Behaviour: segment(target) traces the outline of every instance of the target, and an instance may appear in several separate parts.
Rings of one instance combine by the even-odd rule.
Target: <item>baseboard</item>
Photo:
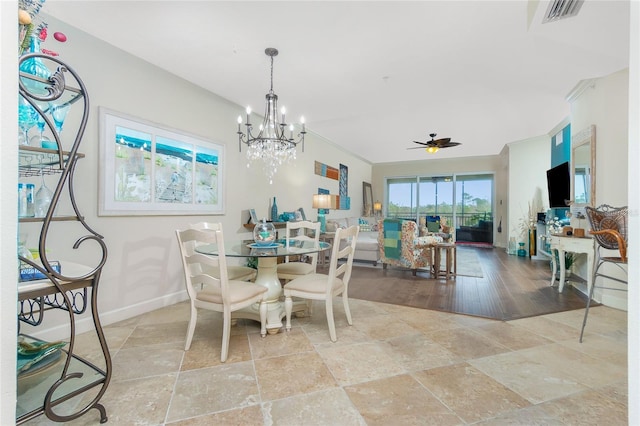
[[[596,288],[594,296],[595,301],[611,308],[627,311],[628,309],[628,305],[626,296],[626,292],[620,291],[607,291],[605,294],[602,289]],[[573,282],[572,285],[587,297],[588,295],[586,282]]]
[[[622,297],[617,295],[609,294],[603,294],[601,303],[606,306],[624,311],[628,311],[628,305],[626,297]]]
[[[100,320],[103,327],[112,324],[158,309],[189,299],[186,290],[178,292],[142,302],[132,305],[106,312],[99,312]],[[65,323],[49,328],[45,327],[46,319],[41,326],[37,327],[35,332],[28,332],[29,335],[49,341],[69,339],[69,328],[68,321],[62,321]],[[86,314],[75,322],[77,335],[86,332],[94,330],[94,326],[93,321],[90,315]]]

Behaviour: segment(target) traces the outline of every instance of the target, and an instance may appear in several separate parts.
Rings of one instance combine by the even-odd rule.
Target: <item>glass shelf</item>
[[[81,221],[85,218],[80,216],[75,216],[68,215],[70,216],[60,216],[52,217],[50,221]],[[46,219],[43,217],[23,217],[18,219],[20,223],[27,223],[31,222],[33,223],[42,222]]]
[[[59,357],[48,365],[31,374],[28,370],[17,377],[17,391],[16,418],[24,420],[40,415],[44,409],[43,404],[44,396],[55,382],[61,378],[66,360],[69,355],[65,349],[61,349]],[[57,415],[68,415],[77,411],[79,400],[75,396],[84,394],[87,390],[101,385],[105,382],[106,374],[102,369],[75,355],[71,355],[71,359],[67,375],[80,373],[80,377],[69,379],[56,389],[52,396],[53,410]],[[27,340],[39,340],[25,336]]]
[[[61,162],[59,150],[28,146],[20,146],[19,151],[19,173],[20,177],[28,177],[39,176],[43,174],[47,175],[58,174],[62,172],[69,160],[69,152],[62,151],[63,156]],[[85,154],[76,154],[76,158],[83,158]]]

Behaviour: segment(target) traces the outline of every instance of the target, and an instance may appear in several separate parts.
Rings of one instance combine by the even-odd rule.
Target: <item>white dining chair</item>
[[[189,229],[176,231],[183,266],[186,286],[190,301],[191,311],[185,346],[185,350],[189,350],[192,340],[197,320],[197,310],[201,308],[223,313],[223,330],[221,354],[221,362],[225,362],[228,355],[231,321],[231,313],[259,302],[259,312],[262,336],[266,336],[266,323],[267,309],[266,298],[267,288],[251,282],[228,279],[223,234],[222,229],[214,230],[202,230]],[[218,256],[213,256],[198,253],[194,250],[198,244],[215,244],[218,249]],[[219,272],[219,277],[215,277],[205,272],[215,267]]]
[[[285,244],[288,246],[293,245],[299,241],[314,241],[316,245],[319,244],[320,230],[321,222],[300,221],[298,222],[286,222],[286,229]],[[277,265],[277,270],[278,278],[287,281],[295,279],[305,275],[311,274],[316,272],[318,257],[318,253],[306,255],[311,259],[311,262],[295,261],[290,261],[289,256],[285,257],[285,262]]]
[[[348,302],[348,286],[352,271],[353,259],[359,227],[355,225],[345,229],[337,229],[335,234],[328,274],[319,274],[315,273],[303,276],[292,280],[284,285],[286,328],[288,332],[291,328],[291,316],[293,305],[293,297],[312,300],[324,300],[330,337],[333,342],[337,341],[333,311],[333,298],[341,294],[348,325],[352,325],[352,320]],[[346,257],[346,261],[338,265],[338,260]]]
[[[229,280],[254,281],[257,275],[257,270],[248,266],[236,265],[227,265],[227,275]],[[190,224],[190,229],[205,230],[217,230],[222,229],[222,225],[220,223],[204,222],[200,222],[195,224]],[[219,279],[219,271],[216,267],[211,270],[207,273]]]

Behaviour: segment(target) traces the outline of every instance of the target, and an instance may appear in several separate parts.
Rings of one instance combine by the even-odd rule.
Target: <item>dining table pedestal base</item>
[[[284,305],[282,285],[277,275],[277,257],[258,257],[258,265],[255,283],[263,286],[267,288],[267,309],[266,332],[271,335],[278,333],[283,326],[282,318],[286,316]],[[259,304],[255,304],[251,306],[240,310],[232,312],[232,318],[237,319],[248,319],[260,322],[259,308]],[[297,314],[308,309],[305,301],[294,302],[293,311]]]

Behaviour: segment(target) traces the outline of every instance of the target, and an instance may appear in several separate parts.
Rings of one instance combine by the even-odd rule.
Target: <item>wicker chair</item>
[[[586,324],[590,306],[596,286],[596,278],[600,277],[615,281],[626,285],[628,280],[612,275],[611,270],[607,268],[601,269],[605,264],[611,264],[622,270],[626,277],[627,271],[628,211],[628,206],[616,208],[606,205],[602,205],[597,208],[586,207],[587,217],[590,223],[591,229],[590,233],[595,236],[596,250],[596,255],[591,288],[589,294],[580,336],[580,342],[582,342],[584,330]],[[625,288],[598,286],[603,289],[627,291]],[[605,251],[618,251],[614,255]]]

